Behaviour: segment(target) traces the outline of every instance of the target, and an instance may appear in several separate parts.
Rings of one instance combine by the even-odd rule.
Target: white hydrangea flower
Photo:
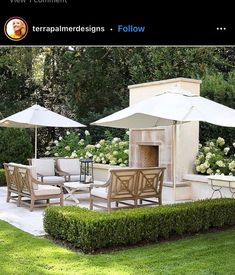
[[[206,155],[206,160],[208,160],[213,156],[211,152],[208,152]]]
[[[118,155],[118,151],[113,151],[112,155],[113,153],[113,156],[117,156]]]
[[[77,156],[76,152],[74,150],[71,155],[72,158],[76,158]]]
[[[51,152],[47,151],[45,153],[46,156],[50,155],[50,153]]]
[[[230,150],[230,148],[229,147],[225,147],[224,150],[224,154],[227,155]]]
[[[59,139],[60,141],[64,138],[60,136]]]
[[[77,143],[80,145],[84,145],[84,139],[82,139]]]
[[[94,146],[98,149],[101,148],[101,144],[99,143]]]
[[[222,146],[223,145],[225,144],[225,140],[221,137],[218,137],[217,141],[216,141],[218,145]]]
[[[128,131],[126,131],[126,135],[128,135],[129,137],[130,132]]]
[[[45,150],[50,151],[51,149],[51,147],[49,146],[45,148],[47,149]]]
[[[207,153],[210,151],[210,147],[204,147],[204,152]]]
[[[55,153],[54,156],[57,157],[60,155],[57,153]]]
[[[235,142],[231,145],[233,145],[234,148],[235,146]]]
[[[85,135],[87,136],[91,135],[90,134],[88,130],[85,130]]]
[[[66,135],[70,135],[70,131],[66,131]]]
[[[129,155],[129,150],[127,149],[123,151],[125,152],[124,153],[128,155]]]
[[[65,150],[70,151],[70,146],[66,146],[65,149]]]
[[[86,147],[86,149],[90,150],[94,149],[94,145],[88,144]]]
[[[233,161],[228,164],[230,172],[231,171],[235,171],[235,161]]]
[[[85,156],[89,158],[93,156],[90,152],[86,152],[86,155]]]
[[[56,146],[59,146],[59,141],[57,140],[55,140],[54,143]]]
[[[218,165],[220,167],[225,167],[225,165],[223,161],[222,160],[218,160],[217,162],[216,160],[216,165]]]
[[[120,138],[116,137],[114,139],[113,137],[112,143],[116,143],[120,141]]]
[[[210,168],[208,168],[206,172],[208,173],[206,174],[212,175],[213,174],[213,170]]]
[[[204,167],[207,168],[209,168],[210,165],[208,161],[206,160],[204,163]]]
[[[105,144],[106,141],[103,139],[99,141],[100,146],[101,145]]]

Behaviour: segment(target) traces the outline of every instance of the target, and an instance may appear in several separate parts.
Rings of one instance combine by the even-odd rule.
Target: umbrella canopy
[[[202,121],[222,126],[235,127],[235,110],[197,95],[193,95],[182,89],[177,87],[175,87],[162,93],[133,105],[106,117],[92,123],[94,125],[121,128],[145,128],[161,126],[165,126],[192,121]]]
[[[91,123],[93,125],[121,128],[148,128],[152,127],[173,125],[173,147],[172,145],[173,153],[173,185],[175,190],[176,184],[176,174],[175,170],[176,152],[176,124],[179,124],[194,121],[202,121],[222,126],[235,127],[235,110],[197,95],[193,95],[185,90],[178,87],[173,87],[155,96],[149,98],[124,109],[113,114]]]
[[[33,105],[33,106],[17,113],[10,116],[1,120],[0,121],[0,126],[3,127],[27,128],[35,128],[35,159],[37,156],[37,128],[40,127],[61,127],[68,128],[72,127],[77,128],[82,127],[86,127],[86,126],[80,123],[56,113],[49,110],[39,105]]]

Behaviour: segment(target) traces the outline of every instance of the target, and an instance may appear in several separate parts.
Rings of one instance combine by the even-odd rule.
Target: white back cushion
[[[66,158],[62,159],[58,159],[57,162],[58,170],[60,170],[68,173],[74,175],[79,175],[80,173],[80,163],[79,159],[71,158]]]
[[[51,176],[55,175],[54,160],[55,159],[32,159],[32,166],[35,166],[36,168],[36,172],[44,176]]]

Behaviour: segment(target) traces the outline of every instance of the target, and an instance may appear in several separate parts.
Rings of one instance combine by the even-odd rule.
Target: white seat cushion
[[[92,195],[97,196],[95,197],[100,197],[106,199],[107,199],[108,194],[107,192],[107,188],[93,188],[90,193]]]
[[[48,183],[52,184],[61,183],[65,182],[65,181],[64,177],[56,176],[44,176],[42,181],[40,176],[39,178],[38,176],[38,180],[44,182],[44,183]]]
[[[53,186],[49,185],[42,185],[38,184],[38,190],[35,190],[34,192],[36,196],[47,195],[51,195],[60,194],[61,192],[60,188],[58,187]]]
[[[72,175],[69,177],[67,177],[66,178],[67,181],[68,179],[69,178],[69,181],[75,181],[73,182],[80,181],[80,175]]]
[[[103,188],[99,187],[97,188],[93,188],[91,191],[91,195],[95,195],[94,196],[103,198],[107,199],[108,194],[108,190],[107,188]],[[111,196],[113,200],[114,198],[121,199],[131,199],[131,196],[128,194],[119,194],[121,195]]]

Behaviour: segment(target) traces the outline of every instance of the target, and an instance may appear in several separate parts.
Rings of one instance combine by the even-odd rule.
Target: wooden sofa
[[[130,168],[110,169],[110,175],[108,181],[103,185],[99,185],[98,188],[92,188],[90,196],[90,209],[92,210],[94,205],[95,207],[105,207],[97,202],[103,202],[107,203],[107,208],[110,213],[112,206],[112,202],[116,202],[116,207],[120,203],[136,207],[146,205],[141,203],[146,200],[152,204],[162,204],[162,189],[164,173],[165,167],[148,167],[146,168]],[[126,201],[131,201],[134,203],[132,204]]]
[[[54,186],[47,183],[42,182],[37,179],[36,169],[34,166],[24,165],[13,163],[4,163],[4,167],[6,172],[6,176],[8,188],[7,194],[7,200],[9,203],[9,199],[13,198],[11,193],[15,193],[14,199],[17,199],[17,205],[20,206],[23,204],[30,206],[30,211],[32,211],[34,207],[38,207],[45,206],[53,204],[58,204],[63,205],[63,183],[56,183],[61,187]],[[55,199],[56,197],[60,201],[50,202],[50,199]],[[29,200],[25,200],[25,198],[29,198]],[[40,203],[36,204],[37,200]]]

